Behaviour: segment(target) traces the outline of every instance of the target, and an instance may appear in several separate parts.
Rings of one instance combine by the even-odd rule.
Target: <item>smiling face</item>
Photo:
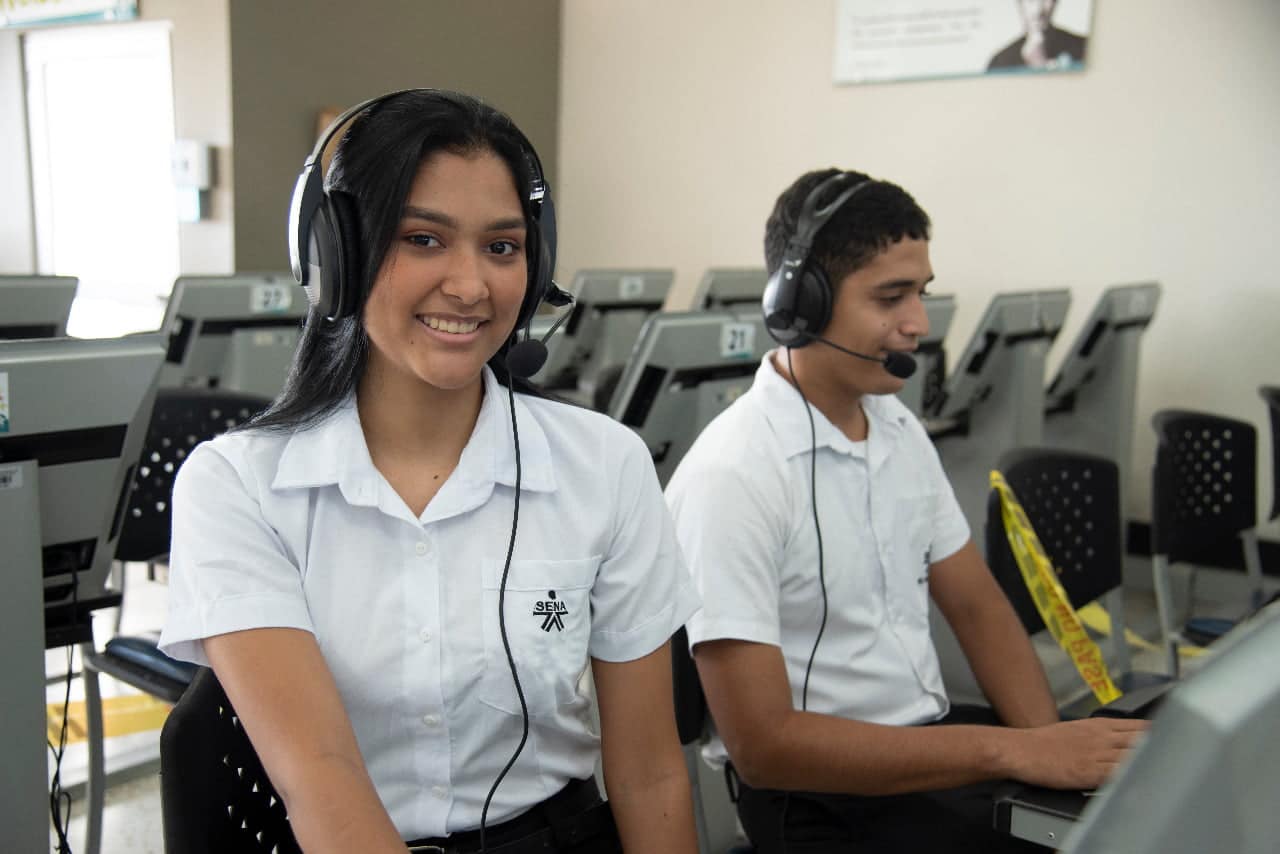
[[[851,350],[883,359],[891,352],[912,352],[929,329],[923,300],[926,287],[933,277],[926,240],[905,238],[891,244],[860,268],[849,274],[836,286],[832,317],[823,334],[825,338]],[[819,344],[811,344],[804,348],[806,360],[824,376],[826,383],[842,389],[847,396],[896,393],[904,387],[905,381],[892,375],[880,364],[858,359]]]
[[[470,388],[480,382],[482,368],[513,332],[527,284],[526,224],[513,176],[505,161],[489,150],[457,154],[441,150],[422,161],[406,198],[402,215],[364,308],[364,325],[371,343],[368,370],[389,380],[395,378],[419,381],[437,389],[452,391]]]

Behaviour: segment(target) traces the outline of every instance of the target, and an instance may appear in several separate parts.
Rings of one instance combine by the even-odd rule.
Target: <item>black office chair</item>
[[[168,557],[171,520],[170,502],[175,474],[194,446],[248,420],[271,402],[264,397],[217,389],[163,388],[158,390],[141,460],[138,467],[115,556],[117,561],[152,562]],[[89,642],[81,646],[86,704],[88,756],[86,854],[97,854],[100,848],[105,781],[102,710],[98,673],[104,673],[167,703],[176,703],[195,674],[196,666],[167,657],[156,648],[156,637],[115,635],[100,652]]]
[[[1263,386],[1258,389],[1261,396],[1268,406],[1270,420],[1272,444],[1272,489],[1273,499],[1268,521],[1273,520],[1280,516],[1280,386]]]
[[[285,805],[273,787],[234,710],[212,670],[200,667],[189,687],[167,717],[160,738],[160,772],[163,833],[166,854],[220,854],[226,852],[289,854],[301,851],[291,831]]]
[[[729,819],[732,825],[725,821],[724,804],[709,818],[700,783],[701,775],[713,772],[701,761],[700,748],[710,720],[709,710],[700,682],[696,667],[689,650],[686,630],[682,627],[671,639],[673,678],[673,692],[677,729],[690,780],[699,850],[711,854],[717,847],[728,850],[729,854],[750,854],[754,849],[747,845],[733,845],[731,839],[737,837],[736,815]],[[709,821],[719,820],[722,825],[712,826]]]
[[[1118,466],[1114,461],[1098,456],[1054,448],[1017,448],[1002,455],[997,466],[1021,504],[1072,605],[1077,608],[1106,596],[1112,626],[1110,659],[1116,686],[1124,693],[1169,680],[1166,675],[1131,671],[1125,628],[1122,592],[1124,554]],[[991,569],[1029,635],[1047,629],[1022,577],[1005,532],[998,492],[990,491],[986,529],[986,554]],[[1100,706],[1091,693],[1061,708],[1064,719],[1087,717]]]
[[[1203,644],[1228,631],[1234,621],[1191,619],[1183,632],[1174,628],[1169,566],[1181,560],[1195,565],[1214,563],[1214,553],[1240,539],[1251,589],[1251,610],[1262,604],[1262,574],[1257,536],[1256,466],[1257,446],[1256,429],[1248,422],[1201,412],[1169,409],[1157,412],[1152,420],[1158,439],[1153,476],[1152,499],[1152,551],[1153,573],[1164,641],[1172,668],[1177,668],[1176,645],[1184,634]]]

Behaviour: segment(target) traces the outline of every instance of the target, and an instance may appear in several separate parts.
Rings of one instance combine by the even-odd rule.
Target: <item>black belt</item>
[[[573,780],[558,793],[514,818],[486,828],[486,854],[529,854],[558,851],[562,848],[576,845],[599,834],[613,829],[613,818],[609,805],[602,800],[594,779]],[[480,851],[480,833],[478,829],[438,837],[415,840],[407,843],[409,852],[420,854],[473,854]]]

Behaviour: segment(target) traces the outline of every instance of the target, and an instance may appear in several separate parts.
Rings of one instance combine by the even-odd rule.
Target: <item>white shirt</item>
[[[928,566],[955,553],[969,540],[969,530],[923,425],[893,396],[865,396],[861,402],[870,427],[866,441],[852,442],[814,406],[817,490],[828,614],[809,680],[807,710],[883,724],[908,725],[939,719],[949,707],[929,629]],[[801,708],[805,671],[823,615],[811,484],[811,432],[805,405],[796,389],[776,371],[766,354],[750,389],[708,425],[678,466],[666,489],[680,544],[704,603],[687,625],[690,644],[717,639],[739,639],[781,647],[796,709]],[[722,765],[727,755],[718,735],[702,751],[712,765]]]
[[[168,617],[159,645],[171,656],[204,664],[203,637],[258,627],[290,627],[313,632],[335,679],[372,780],[402,838],[430,837],[478,827],[484,798],[520,739],[520,708],[499,631],[498,592],[512,524],[515,462],[507,392],[485,368],[485,396],[474,431],[453,473],[417,519],[371,463],[353,398],[316,427],[290,435],[251,431],[225,435],[198,447],[181,468],[175,484]],[[525,810],[575,779],[592,775],[600,746],[591,722],[591,699],[578,688],[590,656],[609,661],[635,660],[662,646],[697,607],[647,449],[631,431],[597,413],[519,394],[515,399],[523,476],[517,538],[505,594],[505,624],[531,718],[529,742],[494,796],[487,819],[491,825]]]

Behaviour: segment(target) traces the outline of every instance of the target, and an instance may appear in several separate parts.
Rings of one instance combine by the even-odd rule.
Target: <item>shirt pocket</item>
[[[499,618],[499,592],[505,560],[487,560],[484,567],[483,628],[485,669],[480,696],[484,703],[514,715],[521,711],[501,630],[503,626],[530,716],[548,715],[576,698],[578,681],[586,667],[591,622],[590,597],[601,556],[569,560],[512,560],[507,579],[501,622]]]

